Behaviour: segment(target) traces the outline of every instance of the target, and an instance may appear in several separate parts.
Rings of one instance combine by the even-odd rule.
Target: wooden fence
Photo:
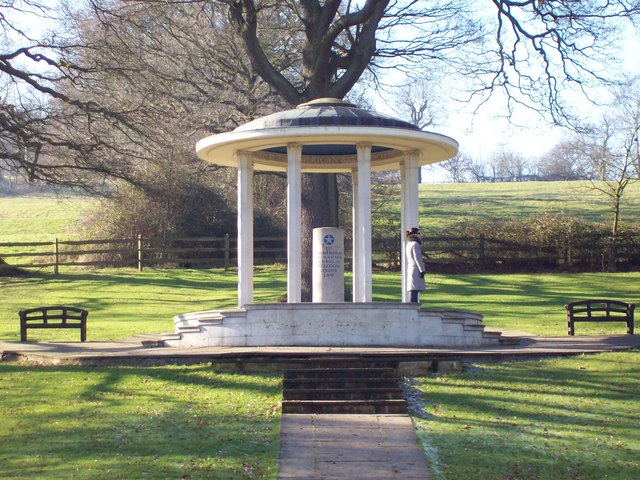
[[[159,238],[144,238],[139,235],[135,238],[123,239],[74,240],[61,240],[57,238],[51,242],[34,242],[0,243],[0,258],[5,259],[6,265],[0,264],[0,268],[34,268],[53,267],[53,271],[57,274],[60,266],[136,267],[141,271],[146,266],[165,264],[211,264],[229,267],[235,254],[235,241],[228,235],[221,237]],[[258,253],[269,251],[275,253],[282,249],[272,249],[264,246],[256,249]],[[265,237],[259,240],[267,244],[272,237]]]
[[[544,271],[605,271],[611,266],[611,255],[615,254],[615,262],[623,270],[640,269],[640,237],[615,245],[615,249],[602,238],[582,238],[580,242],[542,245],[533,242],[524,244],[505,240],[449,236],[425,236],[422,248],[424,258],[431,271],[454,272],[487,271],[523,272]],[[159,265],[185,266],[206,265],[228,268],[237,262],[237,238],[226,235],[222,237],[143,238],[88,240],[56,240],[49,242],[0,243],[0,258],[7,264],[0,263],[0,268],[39,268],[52,267],[55,274],[63,266],[134,267],[141,271],[144,267]],[[256,237],[254,244],[255,263],[271,263],[286,260],[286,237]],[[399,268],[400,236],[384,240],[373,239],[373,260],[376,265],[386,268]],[[347,263],[351,260],[350,238],[346,240],[345,250]]]

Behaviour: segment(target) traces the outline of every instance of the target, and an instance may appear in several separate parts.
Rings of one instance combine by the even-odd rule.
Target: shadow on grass
[[[14,418],[0,427],[4,438],[11,438],[11,442],[3,442],[0,471],[2,478],[28,477],[37,478],[272,478],[276,466],[279,416],[273,414],[281,389],[279,380],[268,376],[221,375],[206,367],[114,368],[52,367],[32,367],[0,365],[0,384],[23,377],[28,383],[2,395],[4,412]]]
[[[640,351],[596,356],[582,356],[553,363],[541,362],[513,363],[479,369],[462,375],[426,380],[418,388],[424,392],[429,421],[418,421],[427,426],[428,439],[440,450],[453,453],[444,455],[455,471],[456,478],[553,479],[558,478],[593,479],[607,478],[626,479],[634,478],[638,470],[637,452],[640,448],[640,431],[634,426],[640,424],[640,414],[634,406],[640,393]],[[476,467],[473,478],[467,469],[467,464]]]
[[[31,273],[6,280],[13,285],[26,285],[39,282],[55,282],[62,285],[77,282],[109,284],[116,284],[126,286],[151,286],[175,288],[212,288],[227,287],[228,283],[219,281],[221,273],[217,272],[211,274],[210,278],[206,278],[207,270],[193,270],[199,279],[189,278],[185,273],[185,269],[165,269],[161,270],[153,270],[153,275],[132,270],[124,273],[114,273],[108,270],[103,271],[99,270],[62,273],[57,275],[50,273]],[[235,280],[236,272],[221,272],[227,274]]]

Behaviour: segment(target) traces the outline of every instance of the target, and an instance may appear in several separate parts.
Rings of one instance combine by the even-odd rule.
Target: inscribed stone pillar
[[[313,292],[312,301],[317,303],[322,302],[340,302],[344,301],[344,230],[332,227],[313,228],[313,262],[312,266],[313,284]]]

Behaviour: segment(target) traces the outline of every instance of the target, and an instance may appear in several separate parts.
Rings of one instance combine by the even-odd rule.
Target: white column
[[[302,145],[293,143],[287,145],[288,168],[287,173],[287,211],[288,217],[287,256],[288,260],[287,279],[287,299],[288,303],[301,303],[301,249],[302,230],[301,223],[301,179]]]
[[[358,214],[358,194],[359,196],[357,169],[352,169],[352,184],[353,188],[352,195],[353,199],[352,204],[352,302],[360,302],[361,292],[360,279],[363,277],[360,269],[361,262],[358,261],[361,257],[359,246],[359,237],[360,237],[357,226],[359,225]]]
[[[358,241],[359,269],[360,278],[358,280],[360,290],[358,299],[353,301],[362,302],[372,302],[372,281],[371,277],[372,271],[371,225],[371,144],[357,144],[357,180],[358,184],[357,207],[357,221],[356,228]]]
[[[417,152],[411,152],[406,155],[401,167],[401,260],[402,282],[402,296],[403,302],[410,302],[410,295],[406,288],[406,262],[405,253],[406,239],[403,233],[410,228],[419,226],[419,171],[418,156]]]
[[[253,246],[254,242],[253,223],[253,165],[248,153],[244,152],[237,152],[238,168],[238,188],[237,192],[238,198],[238,238],[237,242],[238,250],[238,305],[241,309],[245,305],[253,302]]]

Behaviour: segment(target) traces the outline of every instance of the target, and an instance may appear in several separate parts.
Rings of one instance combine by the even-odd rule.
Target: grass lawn
[[[68,270],[58,275],[41,273],[23,277],[0,278],[0,290],[3,300],[0,304],[0,340],[19,340],[18,310],[45,305],[66,304],[89,309],[88,340],[116,340],[137,334],[169,332],[173,331],[172,317],[177,314],[200,310],[235,308],[237,301],[237,277],[235,272],[221,269],[147,269],[141,272],[131,269]],[[484,315],[486,325],[497,328],[525,331],[541,335],[566,335],[564,304],[579,299],[601,297],[640,303],[640,272],[609,274],[592,274],[440,275],[428,275],[428,288],[421,298],[424,307],[463,309],[475,311]],[[255,277],[255,299],[257,303],[277,301],[286,290],[286,275],[283,267],[259,267]],[[374,301],[400,301],[400,277],[398,272],[376,272],[373,277]],[[582,323],[576,326],[577,334],[624,333],[624,324]],[[78,332],[71,330],[31,330],[28,335],[35,340],[78,340]]]
[[[119,478],[198,479],[275,478],[281,380],[272,376],[219,374],[204,366],[129,368],[45,367],[0,363],[0,478]],[[424,417],[414,419],[433,466],[435,480],[472,480],[638,479],[640,444],[638,401],[640,397],[640,351],[531,362],[497,364],[472,368],[464,374],[417,379],[425,400]],[[60,275],[34,273],[24,277],[0,278],[0,340],[19,340],[18,310],[42,305],[67,304],[89,309],[88,341],[114,340],[137,334],[173,331],[173,315],[202,309],[234,308],[237,300],[237,273],[221,270],[148,269],[142,272],[131,269],[77,270],[63,268]],[[422,301],[425,307],[468,309],[482,313],[488,326],[548,335],[566,335],[564,304],[578,299],[601,297],[640,303],[640,272],[613,274],[528,275],[430,275]],[[533,213],[563,213],[597,221],[608,221],[607,202],[574,182],[532,183],[523,184],[421,185],[422,228],[439,227],[468,218],[521,218]],[[79,198],[59,202],[53,198],[14,197],[0,199],[0,242],[43,241],[85,238],[77,222],[96,202]],[[286,290],[286,276],[283,268],[262,266],[255,274],[255,302],[276,301]],[[397,272],[375,272],[373,279],[375,301],[400,301],[400,278]],[[633,185],[623,200],[623,220],[640,221],[640,184]],[[78,340],[79,332],[31,330],[31,340]],[[624,333],[624,324],[577,324],[577,333]]]
[[[53,479],[226,479],[275,479],[279,440],[279,412],[277,405],[281,398],[281,380],[273,376],[218,374],[208,366],[135,368],[41,367],[0,363],[0,402],[2,406],[0,426],[0,478],[7,480],[22,478]]]
[[[640,351],[583,356],[561,359],[484,365],[467,373],[418,379],[417,388],[425,394],[424,418],[413,418],[434,470],[434,479],[547,480],[567,479],[576,480],[628,480],[640,478],[640,412],[637,405],[640,394]]]
[[[566,335],[566,321],[564,305],[569,302],[589,298],[605,298],[616,299],[632,303],[640,303],[640,272],[624,273],[538,274],[486,275],[482,274],[448,275],[427,275],[427,291],[422,293],[420,298],[423,308],[445,308],[469,310],[483,314],[485,325],[495,328],[524,331],[540,335]],[[374,299],[385,301],[398,301],[400,276],[396,272],[379,272],[374,277]],[[625,323],[581,323],[576,325],[576,334],[600,334],[625,333]]]
[[[419,202],[421,226],[427,233],[431,228],[440,229],[458,222],[493,219],[526,219],[529,215],[544,214],[562,214],[574,216],[587,221],[612,222],[610,202],[607,196],[593,190],[589,181],[564,182],[469,183],[465,184],[422,184],[419,189]],[[99,199],[81,196],[59,197],[50,194],[0,197],[0,242],[53,241],[55,237],[65,240],[87,239],[87,235],[83,232],[82,218],[99,207]],[[640,183],[636,182],[628,186],[622,199],[621,218],[624,223],[640,222]],[[380,215],[391,215],[399,220],[400,197],[399,188],[385,189],[383,196],[373,199],[374,205],[379,206]]]

